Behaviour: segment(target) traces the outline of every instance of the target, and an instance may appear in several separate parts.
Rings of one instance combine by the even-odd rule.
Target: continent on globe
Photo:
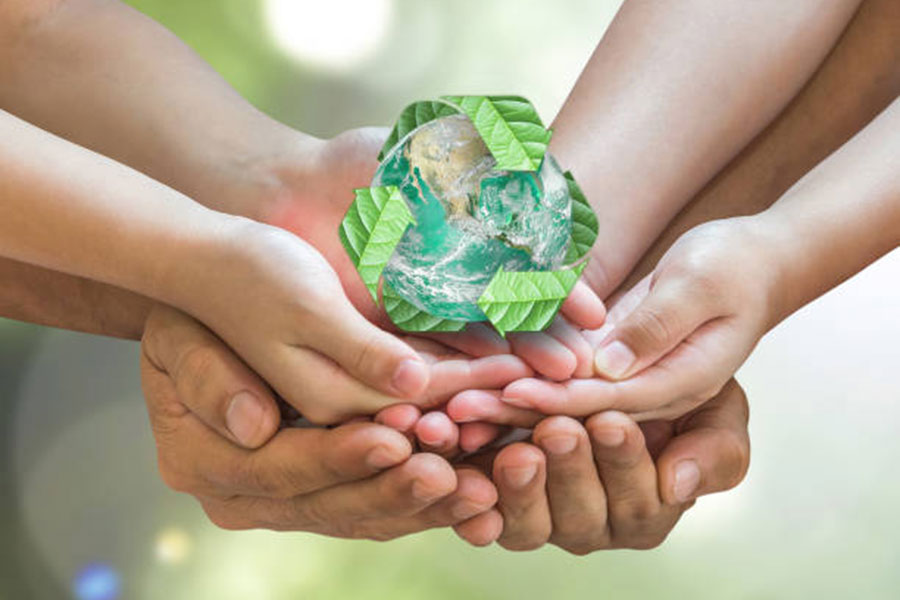
[[[418,102],[406,107],[384,146],[371,188],[360,188],[339,229],[339,237],[377,303],[382,298],[388,314],[399,328],[409,331],[457,331],[468,322],[489,320],[499,332],[540,330],[548,326],[579,277],[597,232],[597,219],[570,173],[564,173],[546,150],[550,137],[529,101],[517,96],[445,96],[439,101]]]

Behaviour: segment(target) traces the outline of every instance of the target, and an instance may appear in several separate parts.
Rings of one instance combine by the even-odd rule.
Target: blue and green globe
[[[403,330],[459,330],[468,322],[490,320],[500,332],[542,329],[549,324],[580,274],[585,256],[596,235],[596,219],[570,174],[564,173],[546,149],[550,135],[527,100],[509,96],[467,96],[413,104],[404,111],[387,142],[370,188],[357,190],[357,198],[341,225],[340,238],[377,302],[380,294],[390,318]]]

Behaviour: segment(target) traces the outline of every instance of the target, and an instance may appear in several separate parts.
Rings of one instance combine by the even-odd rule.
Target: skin
[[[900,92],[900,39],[896,35],[896,24],[900,18],[900,6],[890,0],[868,0],[863,5],[846,32],[813,79],[778,118],[690,202],[642,258],[621,288],[627,291],[646,278],[660,258],[685,231],[708,220],[761,211],[771,205],[795,181],[865,125]],[[749,445],[739,422],[747,407],[738,407],[733,379],[719,396],[703,405],[699,411],[679,420],[697,426],[696,436],[678,437],[669,442],[657,460],[660,493],[665,503],[676,504],[737,483],[749,460]],[[505,522],[508,538],[529,540],[535,545],[546,539],[546,506],[554,524],[567,520],[575,526],[586,522],[592,511],[583,509],[574,499],[591,494],[596,496],[596,478],[585,476],[578,479],[569,478],[571,493],[540,502],[540,489],[532,489],[529,497],[501,485],[499,506],[514,504],[513,512],[522,513],[521,507],[536,506],[538,515]],[[453,398],[447,412],[463,421],[474,418],[532,427],[541,420],[538,414],[501,403],[498,395],[473,398],[470,391]],[[613,295],[609,320],[612,324],[633,308],[619,292]],[[644,519],[645,530],[654,531],[657,539],[662,539],[671,525],[665,519]],[[657,441],[662,421],[642,422],[652,449]],[[548,450],[544,459],[533,462],[539,468],[554,469],[553,453]],[[516,454],[517,464],[527,466],[535,454]],[[569,543],[568,549],[582,553],[592,549],[589,545]],[[458,529],[463,535],[477,527],[477,520]],[[701,476],[698,483],[691,462],[699,466]],[[593,529],[581,528],[585,539],[593,536]],[[655,496],[650,491],[644,501],[651,504]],[[709,461],[728,457],[716,466]],[[628,298],[632,303],[640,298],[633,293]],[[552,535],[549,541],[559,544]]]
[[[636,4],[636,3],[635,2],[635,4]]]
[[[533,408],[548,414],[586,415],[609,408],[625,411],[639,419],[675,418],[703,403],[717,393],[751,352],[758,340],[781,320],[862,269],[900,244],[900,108],[899,99],[843,146],[802,179],[769,209],[755,216],[714,221],[689,230],[665,254],[646,283],[629,292],[639,297],[632,310],[599,341],[595,365],[604,379],[574,381],[562,385],[534,380],[519,381],[506,387],[503,400],[520,408]]]

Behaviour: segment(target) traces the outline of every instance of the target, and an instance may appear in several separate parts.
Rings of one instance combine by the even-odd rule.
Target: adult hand
[[[485,476],[473,468],[453,467],[435,454],[411,454],[410,442],[400,433],[375,423],[357,422],[330,429],[278,429],[280,420],[275,398],[269,388],[217,338],[192,318],[167,307],[156,307],[148,320],[142,345],[141,368],[143,387],[157,445],[160,474],[169,487],[195,495],[214,524],[230,529],[262,528],[309,531],[333,536],[384,540],[434,527],[459,524],[490,509],[496,501],[496,489]],[[477,544],[490,543],[499,533],[499,520],[492,512],[489,523],[468,539]]]
[[[491,462],[492,473],[499,492],[498,508],[504,522],[499,544],[510,550],[531,550],[549,542],[577,555],[610,548],[651,548],[661,544],[684,511],[691,507],[697,497],[734,487],[743,479],[749,463],[748,406],[744,393],[733,379],[716,397],[675,423],[657,421],[638,424],[622,413],[612,411],[593,415],[583,425],[570,417],[548,417],[539,423],[532,434],[532,443],[518,443],[502,449]],[[495,526],[496,516],[490,511],[454,527],[463,539],[479,540]]]
[[[353,198],[353,189],[368,186],[378,165],[377,155],[388,133],[388,129],[371,127],[349,130],[333,138],[310,146],[308,141],[303,145],[304,159],[292,161],[282,167],[269,167],[285,183],[277,201],[269,201],[260,217],[265,221],[293,232],[316,248],[336,271],[347,294],[354,306],[371,321],[388,330],[395,329],[385,313],[377,308],[338,239],[336,232]],[[590,346],[579,336],[578,329],[601,327],[605,317],[604,303],[584,284],[580,282],[563,306],[560,318],[545,332],[512,334],[506,341],[485,324],[470,324],[463,334],[432,334],[427,336],[474,356],[514,352],[539,373],[555,380],[564,380],[575,374],[588,377],[592,372],[592,354]]]

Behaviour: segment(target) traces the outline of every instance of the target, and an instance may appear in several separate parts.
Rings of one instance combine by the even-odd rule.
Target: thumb
[[[152,369],[167,375],[173,385],[178,401],[209,427],[238,445],[252,449],[263,445],[274,435],[280,422],[280,413],[274,397],[267,385],[234,354],[218,337],[192,318],[172,308],[160,306],[154,309],[146,322],[141,351]],[[148,398],[148,404],[152,404],[153,398]]]
[[[411,347],[394,335],[379,328],[367,320],[346,301],[339,301],[327,321],[323,319],[314,341],[315,349],[332,359],[353,377],[370,387],[396,397],[412,399],[424,393],[429,381],[429,367],[420,355]]]
[[[615,380],[624,379],[652,364],[671,350],[701,325],[711,317],[705,303],[700,301],[680,282],[665,283],[661,281],[652,287],[638,305],[619,321],[600,344],[595,354],[594,362],[595,370],[599,375]]]

